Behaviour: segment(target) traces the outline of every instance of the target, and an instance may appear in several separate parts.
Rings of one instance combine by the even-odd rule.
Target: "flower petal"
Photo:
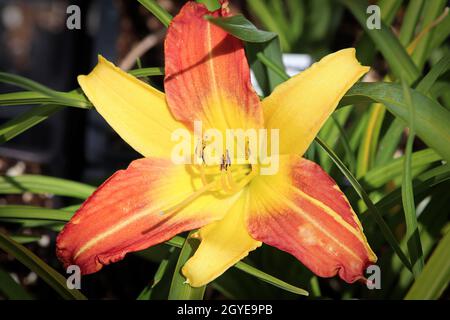
[[[260,176],[254,179],[250,188],[252,193],[251,205],[247,219],[247,227],[252,237],[292,254],[317,275],[323,277],[331,277],[337,274],[344,280],[350,283],[363,278],[365,269],[368,265],[376,262],[376,257],[370,248],[363,233],[360,223],[345,197],[331,177],[316,164],[308,160],[294,156],[281,156],[280,170],[277,175],[269,176]]]
[[[163,157],[170,157],[173,144],[170,137],[173,131],[184,126],[175,120],[168,109],[164,94],[118,68],[99,55],[99,62],[88,76],[80,75],[78,81],[85,94],[94,105],[96,109],[110,125],[127,143],[144,156]]]
[[[227,16],[225,8],[210,13],[204,5],[190,1],[185,4],[178,15],[174,17],[169,27],[165,42],[165,91],[169,106],[176,119],[182,121],[187,126],[192,128],[194,121],[203,121],[203,125],[207,128],[214,128],[221,130],[228,128],[259,128],[262,124],[262,111],[259,104],[259,99],[251,86],[249,69],[242,42],[206,20],[204,15],[219,16]]]
[[[242,194],[222,220],[213,223],[201,228],[197,235],[202,240],[193,257],[190,258],[182,269],[182,272],[190,285],[196,287],[204,285],[212,281],[223,273],[230,267],[249,254],[248,253],[261,245],[261,242],[255,240],[249,235],[245,225],[245,211],[247,210],[249,197],[248,190],[243,190]]]
[[[324,123],[334,110],[343,96],[360,77],[370,68],[361,66],[355,56],[355,49],[350,48],[328,55],[308,69],[276,87],[272,94],[262,101],[266,128],[280,129],[280,154],[297,154],[302,155],[306,150]]]
[[[170,213],[169,209],[181,203],[193,195],[197,180],[192,178],[187,166],[173,165],[170,160],[155,158],[144,158],[132,162],[127,169],[118,171],[99,187],[84,203],[57,237],[57,254],[59,258],[66,266],[74,264],[79,266],[83,274],[88,274],[100,270],[102,266],[123,259],[126,253],[141,250],[169,239],[181,232],[194,229],[216,220],[221,219],[236,200],[237,196],[224,199],[218,199],[211,193],[204,193],[187,205]]]

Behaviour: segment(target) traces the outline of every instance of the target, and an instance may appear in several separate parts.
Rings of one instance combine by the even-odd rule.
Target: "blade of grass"
[[[431,89],[439,77],[445,73],[450,69],[450,54],[447,54],[439,60],[431,69],[427,74],[419,83],[416,87],[416,90],[424,94],[428,94]]]
[[[0,218],[5,219],[17,219],[36,220],[55,221],[59,221],[64,222],[69,221],[73,214],[74,213],[62,210],[37,207],[21,205],[0,205]]]
[[[375,153],[378,145],[379,136],[385,113],[385,108],[382,104],[376,103],[370,106],[369,117],[365,133],[363,136],[362,142],[358,150],[357,164],[356,171],[356,176],[359,178],[363,177],[367,172],[374,164]]]
[[[273,285],[274,286],[295,294],[307,296],[309,295],[308,291],[289,284],[279,279],[269,275],[247,264],[242,263],[238,263],[234,265],[238,269],[254,276],[262,280],[263,281]]]
[[[161,261],[157,270],[154,276],[152,283],[144,288],[137,298],[137,300],[150,300],[151,298],[153,289],[157,286],[164,276],[168,268],[169,264],[170,256],[174,253],[175,249],[174,247],[173,247],[169,249],[168,256]]]
[[[198,246],[198,240],[192,239],[191,236],[194,232],[192,230],[189,235],[185,240],[181,250],[172,280],[169,293],[168,300],[202,300],[205,292],[206,286],[198,287],[195,288],[189,285],[184,277],[181,272],[182,268],[190,257],[192,257]]]
[[[6,298],[13,300],[33,300],[33,297],[18,283],[4,270],[0,267],[0,292],[3,293]]]
[[[258,18],[264,26],[265,28],[278,34],[282,48],[287,51],[290,51],[290,45],[286,35],[283,31],[281,26],[277,22],[270,10],[265,1],[257,0],[250,0],[247,2],[250,9]]]
[[[141,4],[155,16],[163,25],[167,27],[170,23],[172,16],[164,9],[154,0],[138,0]]]
[[[435,30],[433,29],[423,37],[423,38],[417,46],[412,54],[412,59],[416,64],[419,68],[420,71],[428,58],[429,52],[430,42],[433,36]],[[424,4],[423,13],[422,28],[424,28],[433,22],[442,12],[446,4],[446,0],[436,0],[432,1],[428,1]]]
[[[450,180],[450,166],[447,164],[432,169],[420,175],[414,180],[413,185],[414,195],[417,196],[424,193],[428,191],[432,188],[446,181]],[[378,208],[379,212],[387,212],[391,208],[396,205],[401,204],[401,188],[397,188],[386,195],[376,203],[376,207]],[[366,211],[362,214],[363,218],[366,214]]]
[[[366,32],[364,33],[358,43],[356,48],[356,52],[358,59],[362,64],[367,65],[372,65],[377,52],[374,48],[373,43],[371,39]],[[381,18],[384,23],[388,26],[390,26],[402,4],[403,0],[381,0],[377,2],[377,6],[380,8]]]
[[[32,91],[20,91],[22,92],[17,92],[0,94],[0,106],[28,105],[37,104],[43,104],[55,102],[55,99],[41,93]]]
[[[21,235],[12,235],[10,236],[12,240],[16,241],[18,243],[22,244],[26,244],[36,242],[40,240],[41,238],[42,237],[38,236],[19,234]]]
[[[0,72],[0,82],[1,82],[17,86],[31,91],[35,91],[39,93],[55,99],[59,104],[75,107],[84,108],[90,108],[91,105],[84,96],[84,95],[75,90],[70,92],[61,92],[53,90],[41,84],[34,81],[18,75],[2,72]]]
[[[95,187],[85,184],[69,180],[47,176],[35,175],[22,175],[20,176],[0,176],[0,193],[7,194],[18,194],[26,192],[41,194],[49,194],[72,197],[85,200],[88,197],[95,191]]]
[[[4,233],[0,231],[0,248],[13,256],[23,264],[33,271],[57,292],[62,298],[66,299],[85,300],[86,298],[81,292],[75,289],[68,289],[66,283],[66,279],[32,252],[23,246],[17,243]]]
[[[25,112],[17,117],[11,120],[0,126],[0,144],[8,141],[29,129],[45,120],[52,115],[59,111],[63,109],[63,107],[55,105],[44,105],[35,107],[30,110]]]
[[[415,82],[419,76],[419,70],[416,66],[413,61],[399,41],[388,26],[381,22],[381,29],[368,30],[366,22],[367,18],[366,9],[368,5],[366,1],[356,0],[340,0],[350,11],[371,38],[382,54],[388,63],[394,75],[398,78],[404,77],[408,84],[411,84]]]
[[[65,108],[61,106],[53,104],[46,104],[39,106],[37,106],[0,126],[0,144],[8,141],[45,120],[52,115]],[[47,101],[50,102],[56,102],[54,98],[46,96],[41,93],[35,92],[21,92],[17,93],[5,94],[0,95],[0,101],[0,105],[9,104],[7,105],[23,104],[27,104]],[[162,68],[143,68],[129,71],[131,74],[137,77],[152,76],[163,75],[163,71]],[[4,99],[2,102],[1,100],[2,95]],[[78,90],[74,90],[76,93]]]
[[[383,137],[380,142],[377,154],[375,161],[375,166],[381,166],[387,164],[391,161],[396,150],[400,142],[404,128],[404,123],[399,117],[395,117],[391,123],[388,129]]]
[[[450,243],[450,228],[447,228],[447,231],[432,254],[419,277],[418,277],[405,297],[406,300],[421,300],[438,299],[447,287],[450,282],[450,249],[449,251]]]
[[[411,97],[414,104],[421,107],[416,109],[415,125],[416,133],[427,145],[431,147],[446,160],[450,161],[450,132],[448,129],[450,126],[450,112],[437,102],[415,90],[411,90]],[[409,120],[408,108],[403,95],[401,85],[393,83],[358,83],[349,90],[341,101],[339,105],[348,105],[358,103],[368,102],[369,101],[383,103],[393,115],[399,118],[406,124]]]
[[[432,37],[429,45],[429,49],[430,51],[438,47],[447,40],[450,34],[450,15],[447,15],[441,22],[440,24],[436,26],[434,32],[433,32],[431,37]]]
[[[141,68],[130,70],[128,73],[136,77],[143,77],[156,76],[160,76],[164,75],[164,68],[160,67],[151,67],[149,68]]]
[[[338,129],[340,134],[339,137],[339,141],[341,141],[345,151],[345,156],[349,165],[349,168],[351,172],[355,172],[356,164],[356,160],[353,152],[351,148],[349,140],[347,134],[344,129],[336,118],[334,114],[332,114],[331,118]]]
[[[372,189],[381,187],[390,181],[396,178],[401,176],[403,172],[403,165],[405,156],[398,158],[391,161],[388,164],[375,167],[366,173],[362,180],[363,185],[368,187]],[[433,149],[425,149],[419,151],[413,152],[411,156],[412,169],[416,169],[422,167],[427,166],[442,160],[442,157],[436,153]]]
[[[399,36],[399,39],[402,45],[405,47],[411,42],[414,37],[415,32],[420,16],[422,12],[422,8],[425,0],[411,0],[409,3],[405,13]]]
[[[403,176],[402,183],[402,199],[406,225],[406,235],[411,264],[413,269],[413,273],[416,278],[419,275],[423,268],[423,254],[415,207],[414,195],[412,185],[411,161],[415,132],[415,110],[407,84],[402,80],[404,96],[409,109],[410,116],[409,123],[410,130],[405,151]]]

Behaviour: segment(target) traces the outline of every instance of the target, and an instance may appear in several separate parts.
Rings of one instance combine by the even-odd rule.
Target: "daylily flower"
[[[270,96],[261,101],[251,86],[249,70],[242,42],[204,19],[204,15],[229,16],[226,6],[212,13],[201,4],[188,1],[170,24],[165,41],[165,94],[128,74],[101,57],[90,75],[78,77],[79,84],[96,109],[119,135],[145,158],[132,161],[127,169],[116,172],[88,198],[61,232],[57,240],[57,255],[64,265],[79,265],[83,274],[93,273],[110,263],[123,259],[126,253],[142,250],[165,241],[184,231],[199,229],[196,235],[201,241],[197,250],[181,270],[191,286],[201,286],[213,280],[264,242],[292,254],[318,276],[325,277],[339,276],[350,283],[363,278],[366,267],[377,260],[367,242],[358,219],[345,196],[329,175],[316,164],[301,157],[347,90],[370,68],[359,65],[353,47],[329,55],[303,72],[278,86]],[[260,175],[258,165],[244,164],[218,165],[174,164],[171,157],[174,144],[170,135],[180,127],[193,131],[193,123],[199,119],[206,127],[222,130],[229,128],[256,128],[279,129],[279,171],[273,175]]]

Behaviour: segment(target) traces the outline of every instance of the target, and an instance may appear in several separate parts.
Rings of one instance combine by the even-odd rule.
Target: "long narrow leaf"
[[[154,0],[138,0],[143,6],[153,14],[157,19],[167,27],[169,24],[172,18],[172,16],[165,10]]]
[[[415,108],[412,102],[408,87],[405,82],[402,82],[405,99],[409,107],[410,119],[409,123],[410,129],[409,135],[405,152],[404,167],[402,183],[402,199],[406,225],[406,235],[408,247],[413,273],[415,276],[419,275],[423,268],[423,254],[418,225],[412,183],[412,170],[411,162],[415,131],[414,127],[415,119]]]
[[[69,180],[47,176],[33,175],[23,175],[21,176],[0,176],[0,193],[7,194],[19,194],[24,192],[28,192],[42,194],[49,194],[72,197],[81,199],[85,199],[91,195],[94,191],[95,187],[85,184]]]
[[[28,249],[12,240],[9,236],[0,231],[0,248],[13,256],[26,266],[33,271],[55,290],[59,295],[65,299],[85,300],[86,298],[81,292],[75,289],[68,289],[66,283],[66,279],[54,269],[48,265]]]
[[[181,269],[187,261],[194,253],[198,246],[198,242],[194,239],[190,238],[193,232],[191,232],[184,242],[178,260],[173,276],[168,299],[171,300],[202,300],[206,287],[207,286],[197,287],[193,287],[189,285],[184,277],[181,273]]]
[[[414,105],[421,106],[416,109],[415,126],[417,135],[445,159],[450,162],[450,130],[447,129],[450,127],[450,112],[444,108],[437,102],[427,97],[421,93],[415,90],[411,90],[411,97]],[[340,102],[341,106],[364,102],[379,102],[384,104],[392,114],[401,119],[404,123],[408,123],[409,119],[408,107],[405,100],[402,90],[401,85],[392,83],[356,83],[346,94]]]
[[[413,285],[404,299],[410,300],[426,299],[438,299],[446,288],[450,282],[450,235],[449,228],[447,228],[447,232],[434,251],[422,272]]]

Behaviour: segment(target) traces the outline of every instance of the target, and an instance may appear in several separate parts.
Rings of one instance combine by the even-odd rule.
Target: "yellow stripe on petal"
[[[204,285],[212,281],[225,272],[230,267],[249,254],[248,253],[260,246],[262,242],[254,240],[248,233],[244,221],[246,211],[248,210],[249,190],[244,190],[239,198],[222,220],[213,223],[201,228],[197,235],[201,239],[201,243],[193,257],[189,259],[182,269],[183,275],[187,278],[187,282],[192,286],[196,287]]]
[[[206,20],[204,16],[227,17],[229,13],[221,9],[210,13],[205,5],[192,1],[188,1],[173,19],[168,29],[165,44],[165,79],[164,86],[169,106],[176,119],[180,120],[187,126],[192,128],[195,121],[202,121],[205,128],[214,128],[220,130],[224,130],[228,128],[261,128],[263,119],[259,99],[251,85],[249,68],[242,42],[217,26]]]
[[[360,65],[355,56],[355,49],[349,48],[329,55],[303,72],[275,88],[274,92],[262,102],[266,127],[280,130],[280,154],[303,154],[327,119],[335,109],[343,96],[360,77],[370,69]]]
[[[345,281],[351,283],[364,277],[364,272],[368,265],[375,263],[377,259],[367,242],[360,223],[345,196],[327,173],[316,164],[296,155],[280,157],[280,170],[278,174],[270,176],[259,176],[252,181],[250,187],[251,197],[250,208],[247,212],[248,216],[246,221],[249,233],[254,238],[292,254],[317,275],[323,277],[331,277],[337,274]]]
[[[132,162],[127,169],[118,171],[100,186],[83,204],[60,233],[57,240],[57,255],[66,267],[76,263],[85,275],[99,270],[105,265],[123,259],[126,253],[141,250],[169,239],[179,233],[197,228],[222,219],[238,199],[239,195],[227,197],[217,197],[215,193],[206,190],[199,178],[191,173],[188,167],[173,164],[170,159],[152,158],[142,158]]]
[[[173,147],[175,143],[170,140],[173,131],[184,126],[175,120],[168,109],[164,94],[118,68],[99,55],[99,62],[90,74],[86,76],[82,75],[78,77],[78,81],[85,94],[94,105],[96,109],[115,131],[132,147],[144,156],[162,157],[169,158]]]

